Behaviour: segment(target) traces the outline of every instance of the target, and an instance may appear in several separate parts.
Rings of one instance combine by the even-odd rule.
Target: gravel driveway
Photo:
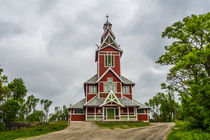
[[[161,140],[165,139],[168,133],[175,124],[173,123],[153,123],[149,126],[142,127],[138,128],[124,129],[113,129],[115,130],[109,129],[101,129],[93,122],[72,122],[70,126],[67,128],[63,130],[43,135],[29,138],[26,139],[29,140]]]

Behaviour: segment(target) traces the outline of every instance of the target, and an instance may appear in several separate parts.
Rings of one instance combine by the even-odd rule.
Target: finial
[[[109,18],[108,14],[106,15],[107,21],[108,23],[108,18]]]

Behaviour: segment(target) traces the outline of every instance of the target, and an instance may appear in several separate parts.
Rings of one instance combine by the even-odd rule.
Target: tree
[[[202,15],[193,15],[186,17],[181,21],[179,21],[168,27],[166,29],[162,34],[162,38],[174,39],[173,43],[165,47],[166,52],[158,59],[157,63],[165,65],[171,65],[172,67],[169,72],[167,76],[167,81],[174,90],[179,93],[181,101],[181,109],[186,120],[190,122],[192,128],[200,128],[204,130],[210,129],[210,109],[209,111],[210,105],[210,70],[210,12]]]
[[[44,111],[39,111],[37,110],[35,111],[26,118],[27,120],[28,121],[33,122],[42,121],[45,116],[46,115],[42,112]]]
[[[44,108],[46,115],[45,113],[46,119],[47,122],[48,120],[48,116],[49,108],[52,103],[52,101],[48,100],[44,100]]]
[[[6,75],[2,75],[3,70],[4,69],[0,68],[0,103],[4,101],[7,97],[9,97],[10,92],[8,87],[7,86],[8,81],[7,80],[7,76]]]
[[[169,92],[166,94],[159,92],[153,98],[148,101],[150,102],[144,103],[147,105],[151,107],[151,111],[153,120],[158,122],[161,121],[165,122],[169,122],[173,120],[177,119],[177,117],[178,103],[175,102],[173,95]]]
[[[20,106],[18,101],[15,100],[11,98],[12,99],[8,99],[0,108],[2,111],[2,115],[3,121],[6,125],[7,128],[9,128],[11,122],[15,121],[16,120],[16,116],[18,112]]]
[[[9,82],[8,86],[12,94],[13,99],[16,100],[20,101],[22,103],[24,100],[25,95],[26,97],[27,90],[25,85],[24,84],[23,80],[20,78],[16,78],[18,79],[14,79],[10,84]]]

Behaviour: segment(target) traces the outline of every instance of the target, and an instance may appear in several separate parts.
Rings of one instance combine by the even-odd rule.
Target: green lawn
[[[168,136],[168,140],[210,140],[210,132],[206,132],[198,129],[190,130],[189,131],[186,127],[186,123],[184,122],[178,121],[177,120],[176,125],[172,130],[172,131]]]
[[[0,132],[0,140],[12,140],[18,138],[22,138],[27,137],[36,136],[44,134],[51,132],[52,132],[64,129],[65,128],[68,126],[68,122],[52,122],[50,123],[46,123],[46,124],[33,127],[27,128],[23,128],[18,130],[10,131],[6,131]]]
[[[124,129],[133,128],[145,126],[148,126],[149,124],[149,122],[98,122],[100,121],[96,122],[95,123],[102,128],[108,128],[112,129],[116,128],[120,128]]]

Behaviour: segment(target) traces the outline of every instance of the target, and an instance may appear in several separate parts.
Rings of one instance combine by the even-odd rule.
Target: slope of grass
[[[187,125],[186,122],[177,121],[176,124],[176,125],[172,130],[172,131],[168,136],[168,140],[210,140],[210,133],[208,132],[203,131],[198,129],[191,130],[187,129]]]
[[[111,128],[109,129],[120,128],[125,129],[138,127],[147,126],[150,124],[147,122],[96,122],[97,125],[103,128]]]
[[[51,132],[52,132],[64,129],[68,126],[68,123],[66,122],[53,122],[51,123],[46,123],[46,124],[33,127],[27,128],[23,128],[18,130],[10,131],[6,131],[0,132],[0,140],[12,140],[18,138],[22,138],[27,137],[36,136],[44,134]]]

